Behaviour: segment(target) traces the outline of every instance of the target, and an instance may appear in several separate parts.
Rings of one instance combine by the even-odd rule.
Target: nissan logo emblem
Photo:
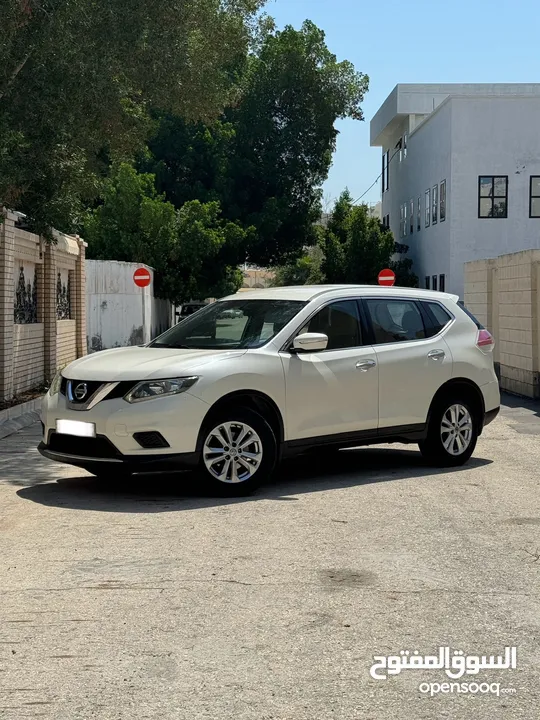
[[[83,382],[76,385],[73,393],[76,400],[80,401],[84,400],[87,394],[88,390],[87,384]]]

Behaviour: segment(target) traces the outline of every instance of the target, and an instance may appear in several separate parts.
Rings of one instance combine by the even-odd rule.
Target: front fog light
[[[138,383],[124,398],[127,402],[134,403],[166,396],[176,395],[181,393],[192,387],[199,378],[195,376],[190,377],[169,379],[163,380],[149,380]]]

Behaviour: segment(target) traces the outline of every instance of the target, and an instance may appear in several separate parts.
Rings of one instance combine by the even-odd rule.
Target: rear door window
[[[366,299],[365,305],[373,330],[375,344],[382,344],[408,341],[426,338],[426,330],[420,309],[415,301],[380,298],[375,299]]]

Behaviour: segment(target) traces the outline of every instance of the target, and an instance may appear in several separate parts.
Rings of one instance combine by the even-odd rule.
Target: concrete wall
[[[87,338],[88,351],[92,352],[117,347],[138,345],[148,342],[172,325],[172,307],[169,302],[153,296],[153,269],[146,266],[152,277],[151,285],[146,288],[138,288],[133,281],[133,274],[140,264],[111,261],[98,261],[88,260],[86,266]]]
[[[469,262],[465,266],[465,305],[494,335],[496,342],[494,359],[500,371],[501,386],[508,391],[534,398],[540,398],[540,291],[540,250],[529,250],[505,255],[494,259]]]
[[[86,353],[82,340],[85,325],[84,282],[85,243],[77,237],[69,236],[53,231],[55,243],[45,242],[42,238],[19,228],[20,214],[1,210],[0,234],[0,401],[9,400],[25,392],[36,389],[55,375],[56,369]],[[64,288],[63,294],[57,291],[59,277]],[[61,319],[67,315],[71,319]]]
[[[12,392],[15,396],[43,384],[45,376],[44,345],[44,324],[39,322],[34,324],[15,324],[13,330],[13,381]]]

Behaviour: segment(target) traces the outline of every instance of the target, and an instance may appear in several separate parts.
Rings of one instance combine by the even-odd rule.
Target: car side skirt
[[[290,440],[284,443],[283,456],[285,457],[323,447],[329,447],[344,448],[375,444],[400,443],[418,443],[425,439],[427,434],[427,427],[425,423],[397,426],[353,432]]]

